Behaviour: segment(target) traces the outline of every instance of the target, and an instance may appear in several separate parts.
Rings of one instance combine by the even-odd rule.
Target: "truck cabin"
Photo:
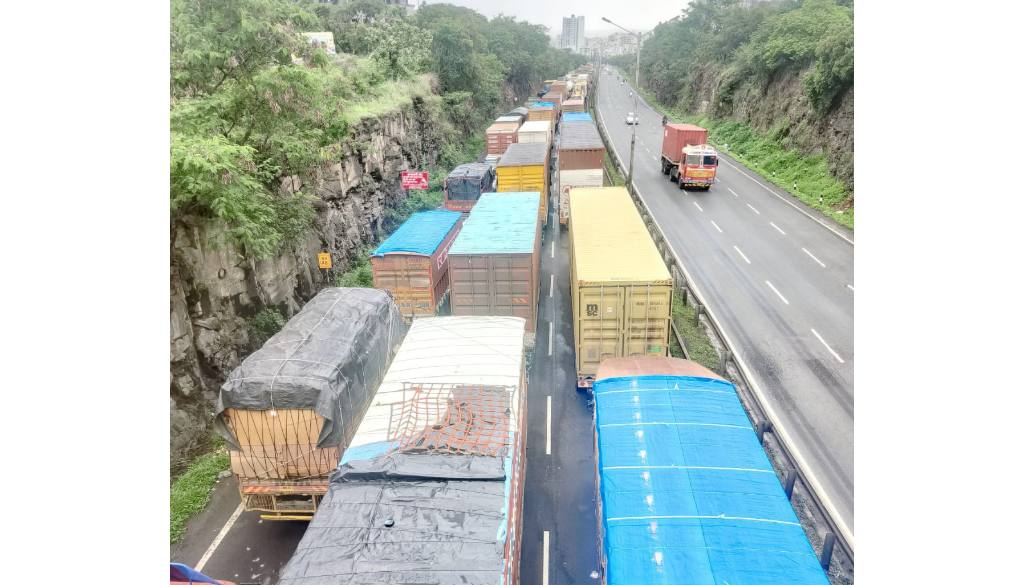
[[[706,145],[700,145],[698,146],[688,146],[683,149],[684,158],[683,163],[685,166],[702,168],[718,166],[718,158],[716,150]]]

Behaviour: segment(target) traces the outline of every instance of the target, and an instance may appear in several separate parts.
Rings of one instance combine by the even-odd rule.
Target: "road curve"
[[[725,155],[715,185],[710,191],[681,191],[660,172],[660,154],[662,138],[661,115],[640,101],[634,166],[635,184],[661,228],[749,368],[779,420],[851,534],[854,527],[854,325],[853,234],[770,185],[767,180]],[[630,85],[602,72],[597,104],[614,149],[628,166],[631,131],[623,119],[634,108]]]

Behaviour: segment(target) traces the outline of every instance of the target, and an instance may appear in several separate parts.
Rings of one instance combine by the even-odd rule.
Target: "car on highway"
[[[628,125],[635,125],[639,123],[639,119],[637,115],[630,111],[625,118],[625,123]]]

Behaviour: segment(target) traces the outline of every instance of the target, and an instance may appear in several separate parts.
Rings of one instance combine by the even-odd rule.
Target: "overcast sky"
[[[428,4],[448,3],[472,8],[488,17],[504,14],[536,24],[546,25],[555,35],[561,31],[561,17],[573,14],[585,16],[585,36],[600,36],[600,32],[610,32],[618,30],[600,20],[602,16],[630,29],[650,30],[660,22],[678,15],[689,0],[427,0]]]

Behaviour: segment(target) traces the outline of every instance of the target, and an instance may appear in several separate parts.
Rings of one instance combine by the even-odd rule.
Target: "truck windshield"
[[[686,157],[685,164],[690,165],[699,165],[701,159],[700,155],[687,155]]]
[[[706,166],[717,166],[717,157],[710,155],[705,155],[703,165]]]

